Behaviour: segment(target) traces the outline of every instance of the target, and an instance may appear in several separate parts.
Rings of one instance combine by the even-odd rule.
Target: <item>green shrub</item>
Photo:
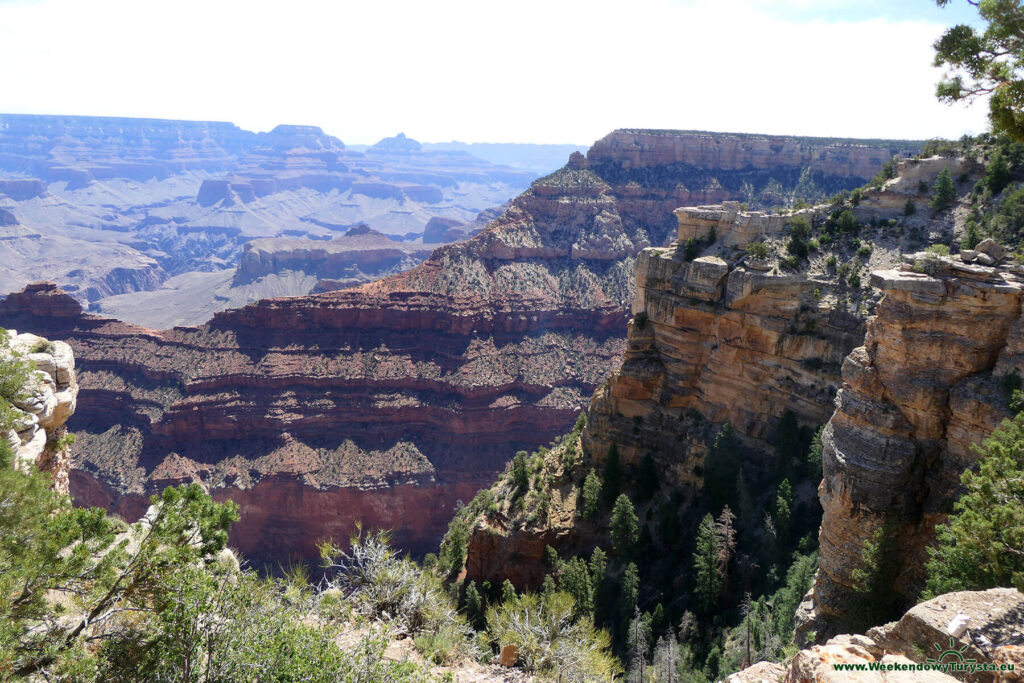
[[[929,253],[938,255],[939,256],[949,256],[950,252],[948,245],[937,243],[938,244],[933,244],[927,247],[925,251]]]
[[[745,248],[745,251],[748,256],[754,259],[765,260],[769,258],[771,254],[771,250],[767,245],[760,241],[755,241],[747,244]]]
[[[575,618],[576,608],[573,598],[566,592],[553,592],[543,596],[528,593],[505,601],[488,609],[487,616],[488,631],[492,639],[500,647],[513,644],[518,648],[520,665],[529,673],[568,680],[610,680],[620,671],[617,661],[610,653],[610,635],[595,628],[592,621],[586,617]]]
[[[913,216],[916,212],[916,204],[912,199],[908,199],[904,207],[904,216]]]
[[[945,524],[936,528],[937,544],[930,552],[927,587],[922,597],[928,598],[951,591],[980,590],[1002,586],[1024,590],[1024,556],[1019,549],[1024,548],[1024,412],[1011,419],[1004,421],[976,452],[980,455],[976,470],[967,469],[960,479],[966,491],[955,504],[953,513]]]

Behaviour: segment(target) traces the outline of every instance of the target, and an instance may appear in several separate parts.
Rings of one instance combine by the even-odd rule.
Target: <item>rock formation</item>
[[[1024,595],[1014,589],[999,588],[986,591],[949,593],[917,605],[895,622],[871,629],[866,635],[841,635],[798,653],[784,665],[762,662],[727,677],[727,683],[743,683],[817,681],[832,683],[860,681],[971,681],[982,682],[1019,681],[1024,663]],[[968,667],[972,664],[993,667],[995,671],[957,671],[951,667],[959,665]],[[865,666],[865,671],[843,670],[836,666]],[[880,665],[890,666],[889,670],[870,670],[866,667]]]
[[[0,437],[5,438],[14,450],[14,467],[33,466],[52,475],[54,479],[54,487],[59,493],[68,494],[70,466],[68,453],[62,441],[67,432],[66,423],[75,411],[79,387],[76,379],[74,354],[67,343],[59,341],[52,342],[30,333],[8,330],[0,339],[0,358],[14,358],[31,366],[28,383],[14,400],[15,427]]]
[[[1000,388],[1000,378],[1024,369],[1019,340],[1024,334],[1021,318],[1024,269],[1016,265],[984,265],[923,253],[909,255],[899,269],[874,272],[870,281],[885,294],[869,324],[863,346],[855,349],[843,363],[843,386],[836,400],[836,410],[823,435],[824,478],[819,493],[825,513],[820,536],[820,570],[813,594],[814,617],[803,627],[825,636],[841,627],[853,586],[852,572],[859,566],[862,549],[875,530],[888,523],[898,539],[900,569],[894,585],[905,600],[913,602],[923,587],[926,546],[934,539],[934,527],[948,513],[957,495],[960,474],[978,458],[973,448],[1010,415],[1007,392]],[[978,247],[1000,257],[1003,250],[989,240]]]
[[[396,541],[417,551],[434,548],[455,504],[489,481],[514,451],[536,447],[563,433],[622,356],[628,308],[636,290],[632,272],[636,253],[679,235],[674,211],[691,192],[681,183],[697,171],[711,178],[718,170],[676,163],[637,165],[635,153],[620,161],[605,152],[595,161],[577,154],[564,169],[538,180],[476,238],[440,248],[419,267],[362,287],[309,297],[270,299],[218,315],[206,325],[157,332],[83,314],[40,318],[35,311],[68,298],[55,290],[12,295],[0,307],[0,322],[39,324],[76,347],[87,400],[74,425],[77,432],[75,490],[81,499],[115,508],[136,505],[147,493],[164,484],[196,478],[243,504],[236,536],[245,554],[279,559],[292,553],[310,555],[319,536],[347,537],[354,519],[396,528]],[[844,353],[855,345],[856,325],[830,307],[811,303],[815,284],[755,273],[736,262],[686,264],[665,255],[644,261],[651,274],[643,296],[671,303],[658,293],[658,279],[691,278],[706,291],[687,304],[709,325],[709,311],[733,308],[718,352],[708,328],[694,334],[694,356],[677,360],[667,346],[665,395],[677,388],[675,374],[704,362],[729,364],[729,353],[764,358],[763,373],[776,361],[787,369],[780,378],[801,418],[825,420],[825,412],[799,393],[811,388],[830,401],[828,386]],[[703,142],[707,135],[659,135],[647,150],[653,155]],[[782,409],[748,417],[751,438],[761,438],[771,430]],[[832,179],[852,187],[867,179],[847,174]],[[814,380],[804,363],[825,363],[822,376]],[[789,323],[817,329],[803,336],[787,332]],[[805,298],[805,309],[782,300],[796,292]],[[654,310],[652,330],[672,317]],[[759,381],[734,378],[736,392]],[[710,381],[687,388],[694,396],[706,391]],[[400,516],[419,505],[430,512]],[[731,340],[748,328],[752,339]],[[733,410],[721,403],[717,420]]]

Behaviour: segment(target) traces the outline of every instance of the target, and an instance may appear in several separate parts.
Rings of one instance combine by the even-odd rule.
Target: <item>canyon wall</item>
[[[934,528],[951,510],[958,493],[960,473],[978,459],[972,445],[982,442],[1010,412],[1007,392],[1000,388],[1000,378],[1024,368],[1021,341],[1024,330],[1021,314],[1024,269],[1016,265],[986,266],[931,254],[912,254],[898,269],[875,271],[871,284],[885,293],[863,343],[843,362],[843,386],[836,400],[836,410],[823,435],[823,479],[819,493],[825,513],[820,534],[820,569],[802,629],[822,638],[836,632],[850,608],[855,583],[851,573],[860,566],[863,547],[878,528],[888,524],[897,541],[899,570],[894,580],[897,592],[911,604],[923,589],[927,545],[934,541]],[[991,253],[1000,255],[1003,251],[996,245]]]
[[[669,243],[680,230],[673,212],[691,192],[682,181],[693,176],[694,166],[646,164],[643,176],[632,175],[632,160],[599,154],[599,165],[576,153],[564,169],[538,180],[473,239],[440,248],[416,268],[361,287],[313,296],[263,300],[240,309],[221,312],[205,325],[156,331],[85,313],[54,285],[10,295],[0,306],[0,324],[37,325],[73,345],[80,360],[83,406],[73,424],[76,434],[74,491],[82,500],[120,509],[170,482],[201,481],[215,493],[245,501],[235,539],[245,554],[270,560],[309,554],[312,540],[328,535],[344,537],[355,520],[396,528],[396,541],[417,552],[434,548],[457,502],[489,482],[515,450],[533,448],[566,431],[622,357],[630,303],[637,291],[633,271],[636,255],[649,246]],[[819,410],[797,395],[806,389],[827,396],[829,366],[833,374],[858,324],[808,301],[816,285],[737,266],[737,255],[725,255],[724,263],[682,264],[676,255],[652,256],[642,261],[649,274],[641,295],[651,299],[651,329],[664,328],[665,338],[651,343],[666,353],[648,379],[664,385],[664,397],[678,389],[700,397],[715,380],[688,381],[677,376],[703,364],[729,365],[730,355],[748,353],[786,366],[778,385],[788,387],[802,419],[817,420]],[[702,293],[678,303],[705,326],[675,348],[670,342],[671,295],[657,289],[688,278]],[[751,411],[746,418],[753,438],[763,438],[782,410]],[[714,310],[731,311],[720,338],[715,336]],[[826,374],[815,380],[806,360],[820,355]],[[663,395],[617,398],[647,408]],[[850,187],[864,183],[865,176],[834,176]],[[715,417],[741,420],[721,401]],[[790,333],[786,325],[815,326],[815,333]],[[736,392],[761,380],[733,378]],[[797,291],[808,310],[782,300]],[[675,416],[696,398],[665,408]],[[703,136],[681,133],[673,135],[696,144]],[[710,167],[696,169],[709,178],[720,171]],[[392,510],[414,510],[409,518],[396,517]],[[643,439],[656,425],[645,420]]]

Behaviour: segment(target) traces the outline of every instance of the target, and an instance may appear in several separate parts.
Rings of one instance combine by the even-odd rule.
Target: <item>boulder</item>
[[[1000,261],[1006,254],[1006,250],[996,241],[990,238],[986,238],[976,245],[975,250],[991,257],[996,262]]]
[[[961,260],[966,263],[974,262],[978,256],[978,251],[970,249],[961,249],[960,254]]]
[[[978,253],[976,258],[976,262],[983,265],[988,266],[994,265],[996,263],[996,259],[986,253]]]

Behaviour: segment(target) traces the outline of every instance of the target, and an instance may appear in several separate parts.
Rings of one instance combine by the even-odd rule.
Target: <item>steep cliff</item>
[[[960,474],[978,458],[971,445],[979,443],[1010,413],[1004,379],[1024,370],[1019,341],[1024,333],[1021,316],[1024,269],[1015,264],[986,266],[931,254],[914,254],[896,270],[875,271],[870,281],[885,294],[868,329],[863,345],[853,351],[843,363],[843,386],[836,400],[836,410],[823,434],[824,479],[819,490],[824,513],[820,536],[821,548],[820,571],[813,592],[813,615],[803,628],[815,631],[819,639],[836,631],[849,613],[854,585],[852,574],[861,564],[861,552],[875,530],[887,525],[897,540],[899,567],[893,582],[901,598],[912,603],[923,587],[926,547],[934,538],[934,528],[950,510],[957,495]],[[980,245],[998,256],[1004,251],[997,245]]]

